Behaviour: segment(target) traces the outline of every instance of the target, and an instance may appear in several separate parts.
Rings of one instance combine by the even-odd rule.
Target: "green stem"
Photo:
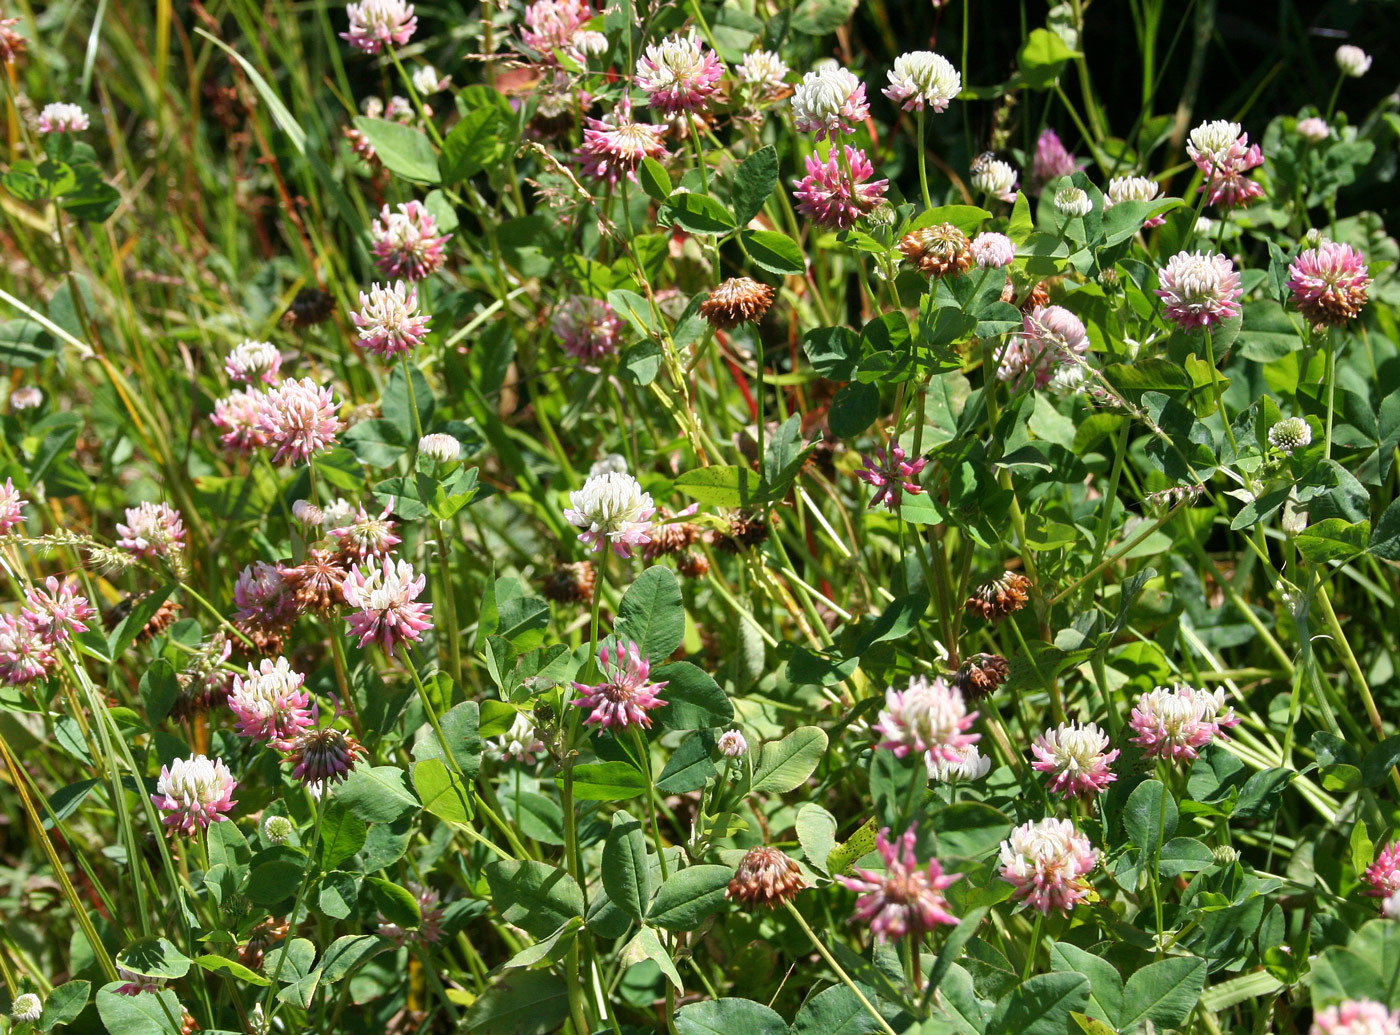
[[[844,969],[838,963],[791,901],[785,901],[784,905],[797,922],[827,964],[831,967],[838,977],[854,994],[861,1005],[877,1024],[881,1030],[889,1035],[896,1035],[894,1030],[873,1005]]]

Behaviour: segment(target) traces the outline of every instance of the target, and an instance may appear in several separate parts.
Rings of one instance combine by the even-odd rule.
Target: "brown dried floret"
[[[989,622],[994,622],[1024,607],[1028,599],[1029,580],[1019,573],[1007,571],[996,579],[977,588],[967,600],[965,605],[968,612],[980,616]]]
[[[596,574],[592,562],[583,561],[558,565],[543,581],[542,591],[546,599],[561,603],[576,603],[591,604],[596,580]]]
[[[982,699],[996,690],[1009,676],[1009,666],[1007,660],[998,654],[979,653],[967,658],[957,671],[953,682],[969,703]]]
[[[728,330],[746,322],[757,322],[767,311],[774,299],[774,288],[743,276],[726,280],[716,287],[698,309],[700,313],[715,329]]]
[[[796,863],[780,850],[767,846],[760,846],[752,849],[744,856],[727,887],[726,898],[752,907],[760,905],[771,909],[791,900],[807,886]]]

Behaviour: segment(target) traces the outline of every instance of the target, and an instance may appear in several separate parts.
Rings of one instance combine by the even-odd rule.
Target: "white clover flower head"
[[[1268,431],[1268,440],[1271,446],[1288,456],[1312,442],[1312,431],[1306,420],[1300,417],[1289,417],[1276,422]]]
[[[356,513],[356,506],[349,501],[342,498],[335,498],[322,507],[324,525],[336,527],[346,524]]]
[[[45,135],[54,133],[77,132],[89,129],[89,118],[79,105],[68,103],[50,103],[43,108],[39,116],[37,127],[38,132]]]
[[[528,764],[533,763],[537,755],[547,752],[547,745],[538,735],[533,721],[529,715],[523,712],[518,712],[506,733],[502,734],[499,740],[488,747],[492,755],[503,760],[512,760]]]
[[[718,747],[721,753],[728,758],[742,757],[748,753],[749,747],[745,737],[741,731],[736,729],[731,729],[722,733],[718,739]]]
[[[788,66],[776,52],[765,50],[760,50],[746,54],[736,69],[736,75],[739,80],[746,83],[759,95],[765,96],[774,92],[783,84],[790,70]]]
[[[607,53],[609,48],[609,42],[607,37],[604,33],[594,30],[582,30],[575,34],[572,40],[572,47],[579,54],[585,57],[601,57]]]
[[[20,993],[12,1002],[10,1009],[10,1018],[16,1022],[31,1022],[39,1020],[43,1011],[43,1003],[39,996],[33,993]]]
[[[281,355],[277,348],[269,342],[245,339],[232,349],[225,361],[225,371],[233,382],[250,384],[259,380],[269,384],[274,383],[281,365]]]
[[[1382,903],[1382,913],[1386,918],[1394,920],[1400,920],[1400,889],[1385,898]]]
[[[43,403],[43,391],[36,386],[28,385],[13,390],[10,395],[10,406],[13,411],[21,411],[36,408]]]
[[[292,513],[295,520],[308,527],[317,527],[322,525],[327,518],[322,508],[308,500],[298,499],[292,505]]]
[[[962,89],[961,75],[945,57],[930,51],[912,51],[895,58],[894,67],[888,74],[890,85],[882,91],[884,95],[907,111],[923,110],[926,106],[941,114]]]
[[[571,507],[564,511],[564,518],[583,530],[577,537],[596,551],[607,541],[620,557],[630,557],[632,548],[650,542],[651,519],[656,512],[651,496],[642,490],[640,483],[628,473],[609,472],[601,475],[590,475],[582,489],[570,493]]]
[[[975,743],[953,750],[961,757],[957,760],[926,755],[925,759],[928,775],[931,780],[945,782],[980,779],[988,773],[991,767],[991,758],[981,755]]]
[[[1153,201],[1161,194],[1161,186],[1153,178],[1142,176],[1112,177],[1105,199],[1105,209],[1123,201]]]
[[[976,191],[1004,201],[1010,202],[1015,200],[1017,173],[1014,167],[1002,160],[992,158],[984,161],[980,160],[975,164],[971,174],[971,184]]]
[[[449,434],[441,433],[431,433],[421,437],[418,444],[419,453],[432,460],[441,463],[447,463],[459,459],[461,455],[461,443]]]
[[[669,114],[692,111],[704,107],[723,75],[723,69],[714,53],[703,46],[694,31],[686,35],[675,34],[656,44],[648,45],[637,63],[634,79],[636,87],[648,95],[650,106]]]
[[[163,823],[190,836],[212,823],[227,819],[223,814],[237,804],[230,797],[237,783],[222,759],[210,759],[202,754],[186,758],[178,758],[162,768],[151,801],[166,813]]]
[[[451,81],[451,76],[441,76],[433,65],[429,64],[417,68],[411,77],[415,89],[422,95],[428,95],[445,90]]]
[[[1083,189],[1073,186],[1068,186],[1059,190],[1055,195],[1054,202],[1057,211],[1068,218],[1081,217],[1087,215],[1092,211],[1093,205],[1091,199]]]
[[[271,845],[283,845],[289,841],[294,830],[293,824],[286,816],[278,815],[271,815],[265,820],[263,826],[264,837]]]
[[[865,119],[868,113],[868,104],[864,85],[856,75],[844,67],[833,63],[821,66],[806,73],[794,92],[791,101],[796,128],[804,132],[814,132],[818,140],[854,132],[855,125]]]
[[[1359,78],[1367,73],[1372,63],[1372,58],[1360,47],[1349,44],[1343,44],[1336,49],[1335,56],[1336,64],[1343,74],[1349,77]]]
[[[1226,120],[1214,120],[1202,123],[1193,129],[1189,136],[1190,143],[1198,152],[1208,155],[1224,155],[1240,139],[1242,128],[1240,124]]]

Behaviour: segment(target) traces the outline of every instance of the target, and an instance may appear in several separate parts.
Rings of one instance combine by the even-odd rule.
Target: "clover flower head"
[[[624,176],[633,183],[637,182],[636,170],[644,158],[658,159],[669,154],[663,142],[666,127],[633,121],[630,107],[624,104],[602,119],[586,118],[580,155],[584,174],[616,186]]]
[[[746,755],[750,749],[742,731],[734,729],[723,732],[718,739],[717,745],[720,752],[727,758],[737,758]]]
[[[1307,447],[1312,442],[1312,431],[1306,420],[1300,417],[1288,417],[1276,422],[1268,431],[1267,438],[1270,445],[1286,455],[1291,455],[1296,451]]]
[[[419,454],[437,463],[449,463],[460,459],[462,452],[461,443],[451,435],[444,433],[430,433],[419,438],[418,447]]]
[[[1385,1005],[1376,1001],[1363,999],[1359,1000],[1345,1000],[1316,1012],[1308,1035],[1400,1035],[1400,1011],[1388,1010]]]
[[[445,261],[445,245],[451,234],[438,234],[436,219],[421,202],[414,200],[397,206],[392,211],[386,203],[378,216],[372,221],[371,234],[376,261],[386,276],[414,281],[423,280],[441,268]]]
[[[451,83],[451,76],[440,76],[436,68],[429,64],[418,67],[411,77],[415,89],[421,95],[429,95],[446,89]]]
[[[1060,214],[1070,218],[1087,216],[1092,210],[1093,206],[1092,201],[1088,195],[1083,189],[1073,186],[1067,186],[1056,192],[1054,199],[1055,208]]]
[[[744,855],[726,889],[725,898],[750,906],[762,906],[771,909],[790,901],[802,890],[808,886],[797,864],[779,849],[770,846],[760,845],[751,849]]]
[[[171,556],[182,549],[185,529],[179,512],[165,503],[144,502],[135,507],[125,509],[126,523],[116,523],[116,530],[120,535],[115,544],[139,557],[151,559]]]
[[[210,420],[213,425],[223,431],[219,441],[225,449],[237,453],[249,453],[266,445],[268,438],[260,423],[263,406],[263,392],[250,388],[241,388],[233,391],[229,396],[216,400]]]
[[[1193,760],[1198,756],[1199,750],[1240,721],[1226,702],[1223,687],[1212,691],[1176,684],[1170,687],[1160,686],[1139,696],[1132,712],[1129,724],[1136,733],[1131,742],[1142,746],[1146,755],[1170,761]]]
[[[1097,864],[1097,852],[1086,837],[1075,829],[1071,820],[1048,818],[1019,825],[999,847],[1000,877],[1015,887],[1013,897],[1022,899],[1031,907],[1045,914],[1053,910],[1067,913],[1089,893],[1090,885],[1085,877]]]
[[[42,390],[38,386],[26,385],[13,390],[9,397],[11,411],[15,412],[37,408],[42,404],[44,397]]]
[[[426,340],[431,316],[419,313],[417,290],[402,280],[382,286],[375,282],[368,293],[359,292],[360,309],[350,315],[358,330],[357,345],[388,361],[410,353]]]
[[[817,141],[854,132],[856,124],[865,120],[869,110],[864,84],[850,70],[835,64],[829,64],[806,73],[791,98],[795,126],[799,131],[815,133]]]
[[[1015,259],[1016,247],[1009,237],[1000,233],[987,231],[980,233],[970,242],[969,250],[973,260],[979,268],[1003,268],[1010,265]]]
[[[692,30],[688,35],[675,34],[658,43],[648,45],[637,62],[634,79],[635,86],[648,96],[650,106],[668,114],[700,110],[705,107],[723,75],[723,68],[714,52],[704,46]]]
[[[1207,178],[1200,189],[1207,194],[1208,203],[1228,208],[1244,204],[1263,196],[1263,187],[1244,174],[1263,163],[1263,156],[1259,145],[1249,146],[1248,134],[1242,132],[1239,124],[1222,119],[1203,123],[1191,131],[1187,146],[1188,155]]]
[[[959,760],[952,761],[942,757],[936,759],[931,756],[925,756],[926,768],[929,779],[944,782],[980,779],[990,771],[991,759],[980,754],[976,744],[969,744],[955,750]]]
[[[521,32],[523,42],[538,53],[546,64],[556,63],[555,50],[569,51],[582,27],[593,17],[593,12],[586,0],[538,0],[527,5],[524,14],[524,27]]]
[[[1053,128],[1047,128],[1042,131],[1037,140],[1030,171],[1029,181],[1033,189],[1038,189],[1061,177],[1072,175],[1083,166],[1067,149]]]
[[[353,519],[348,524],[331,529],[329,534],[337,540],[340,554],[345,558],[357,561],[386,556],[394,546],[403,540],[393,533],[397,523],[389,519],[393,509],[393,501],[387,502],[378,516],[372,516],[362,505],[357,508]]]
[[[978,712],[968,712],[961,693],[939,676],[931,680],[920,675],[911,677],[907,689],[900,691],[890,687],[886,692],[886,703],[872,729],[883,738],[878,745],[902,758],[912,753],[924,754],[929,761],[965,762],[962,749],[980,739],[980,734],[966,732],[976,720]]]
[[[1360,47],[1349,44],[1343,44],[1336,49],[1335,60],[1340,71],[1346,76],[1357,78],[1364,76],[1372,65],[1372,58]]]
[[[588,296],[572,295],[558,307],[551,322],[551,328],[558,337],[564,350],[570,355],[585,362],[596,361],[617,351],[623,331],[623,324],[610,303]]]
[[[565,519],[582,530],[577,538],[597,551],[607,541],[619,557],[630,557],[632,548],[648,544],[656,509],[649,493],[643,492],[639,482],[631,474],[611,472],[600,475],[590,475],[581,489],[570,493],[571,506],[564,511]]]
[[[868,506],[872,508],[883,504],[889,511],[897,513],[902,503],[902,493],[917,495],[924,492],[917,479],[928,461],[924,456],[908,461],[906,452],[892,439],[882,452],[863,454],[863,466],[856,476],[876,489]]]
[[[300,781],[318,798],[328,786],[343,781],[348,773],[356,767],[357,759],[367,754],[365,748],[349,733],[333,726],[319,727],[310,726],[300,731],[286,752],[285,761],[293,766],[292,777]]]
[[[898,940],[909,934],[920,935],[933,930],[939,925],[956,925],[959,919],[950,912],[943,890],[959,879],[959,874],[944,874],[940,861],[931,858],[926,864],[919,864],[915,850],[916,833],[912,827],[895,840],[890,840],[888,827],[877,833],[876,847],[885,865],[883,873],[859,869],[852,876],[836,878],[848,889],[859,893],[855,908],[855,918],[868,924],[880,941]]]
[[[1312,143],[1319,143],[1327,139],[1330,135],[1330,128],[1325,120],[1319,117],[1314,116],[1298,120],[1296,127],[1296,131],[1300,137]]]
[[[40,134],[46,134],[84,131],[90,127],[89,118],[79,105],[68,103],[49,103],[41,110],[38,120],[37,129]]]
[[[0,615],[0,681],[12,686],[20,686],[46,677],[54,663],[53,646],[32,623],[22,616],[6,613]]]
[[[1294,305],[1315,327],[1340,326],[1357,317],[1368,301],[1368,288],[1372,279],[1362,255],[1350,245],[1324,240],[1315,247],[1303,250],[1289,267],[1288,285]]]
[[[86,597],[79,593],[75,582],[68,580],[61,581],[53,576],[48,576],[42,586],[30,586],[26,592],[28,606],[22,614],[23,619],[44,642],[54,644],[66,641],[73,634],[88,631],[87,621],[96,616],[97,612]]]
[[[259,741],[266,741],[279,750],[287,750],[301,730],[313,724],[309,696],[303,688],[306,676],[293,670],[285,657],[262,659],[257,670],[249,664],[246,676],[235,675],[227,704],[237,719],[237,729],[240,735]]]
[[[1102,792],[1118,777],[1108,767],[1120,755],[1117,749],[1109,750],[1109,736],[1093,722],[1086,724],[1064,723],[1053,729],[1048,729],[1032,744],[1033,768],[1051,775],[1049,790],[1067,797],[1090,797]]]
[[[919,111],[927,107],[938,114],[945,111],[949,103],[962,91],[961,75],[945,57],[931,51],[911,51],[898,56],[888,74],[889,84],[881,93],[906,111]]]
[[[1367,894],[1374,896],[1387,896],[1400,892],[1400,840],[1391,842],[1381,849],[1370,867],[1363,873],[1362,880],[1370,886]]]
[[[355,48],[373,56],[389,44],[402,46],[409,41],[416,29],[417,23],[413,5],[400,0],[360,0],[360,2],[347,4],[346,10],[349,21],[349,32],[339,34]]]
[[[43,1009],[43,1002],[38,995],[31,993],[21,993],[15,997],[11,1004],[10,1015],[11,1019],[16,1022],[32,1022],[37,1021],[42,1017]]]
[[[970,177],[972,187],[975,191],[1005,202],[1014,202],[1016,196],[1017,174],[1015,168],[1005,161],[996,158],[989,153],[982,156],[973,164]]]
[[[263,395],[258,424],[270,446],[275,447],[273,462],[304,463],[314,455],[332,449],[336,443],[336,435],[345,426],[336,416],[339,406],[329,386],[318,386],[311,378],[293,379],[289,378]]]
[[[728,278],[718,285],[700,306],[700,315],[716,329],[729,330],[747,322],[757,323],[771,306],[775,293],[773,287],[746,277]]]
[[[1081,364],[1090,347],[1087,331],[1079,317],[1063,307],[1051,305],[1035,307],[1023,316],[1022,333],[1013,336],[997,353],[999,379],[1020,384],[1024,378],[1031,378],[1036,388],[1073,388],[1084,376]]]
[[[6,535],[23,522],[23,498],[18,490],[14,486],[11,478],[7,478],[0,488],[0,535]]]
[[[757,99],[766,100],[780,90],[790,70],[777,52],[765,50],[747,52],[736,69],[735,74],[738,79],[748,85]]]
[[[807,175],[794,183],[798,211],[820,225],[832,229],[849,229],[861,217],[871,212],[883,199],[888,179],[871,180],[874,169],[865,151],[843,145],[848,172],[843,167],[836,149],[832,149],[825,161],[810,154],[804,159]]]
[[[213,822],[223,822],[236,803],[231,796],[238,784],[223,761],[198,754],[191,757],[174,759],[168,766],[163,766],[151,799],[158,809],[166,813],[162,820],[166,825],[189,836],[205,829]]]
[[[584,720],[585,725],[597,725],[605,729],[612,727],[622,728],[633,725],[649,727],[652,721],[649,712],[668,703],[656,696],[668,683],[650,681],[650,663],[635,642],[627,640],[602,644],[598,654],[600,671],[605,680],[593,686],[575,681],[573,685],[580,696],[571,701],[576,707],[593,709]]]
[[[1156,181],[1144,176],[1129,176],[1125,177],[1112,177],[1104,201],[1105,211],[1124,201],[1153,201],[1161,194],[1161,186]],[[1165,217],[1159,215],[1148,218],[1143,225],[1145,229],[1162,225],[1165,221]]]
[[[358,611],[345,616],[352,636],[358,636],[360,648],[376,641],[391,657],[399,645],[420,640],[423,632],[434,627],[428,616],[432,603],[421,603],[416,600],[426,587],[426,576],[415,572],[411,564],[404,560],[394,561],[385,556],[379,562],[352,569],[345,578],[342,588],[345,603]]]
[[[509,729],[488,747],[494,757],[504,760],[512,760],[526,764],[532,764],[537,756],[547,752],[547,746],[537,733],[535,725],[530,716],[524,712],[517,712]]]
[[[1154,292],[1163,300],[1164,315],[1184,329],[1204,328],[1218,325],[1240,311],[1239,299],[1242,295],[1241,278],[1230,259],[1220,254],[1194,253],[1183,251],[1171,257],[1159,273],[1159,289]]]

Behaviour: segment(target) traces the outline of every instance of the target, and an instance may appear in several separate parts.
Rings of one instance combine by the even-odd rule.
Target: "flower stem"
[[[861,1005],[887,1035],[896,1035],[894,1030],[830,953],[804,918],[791,901],[786,901],[784,905],[806,934],[818,952],[839,978],[854,994]]]
[[[932,210],[932,205],[926,170],[925,113],[922,104],[917,111],[917,143],[918,165],[922,198],[926,210]]]

